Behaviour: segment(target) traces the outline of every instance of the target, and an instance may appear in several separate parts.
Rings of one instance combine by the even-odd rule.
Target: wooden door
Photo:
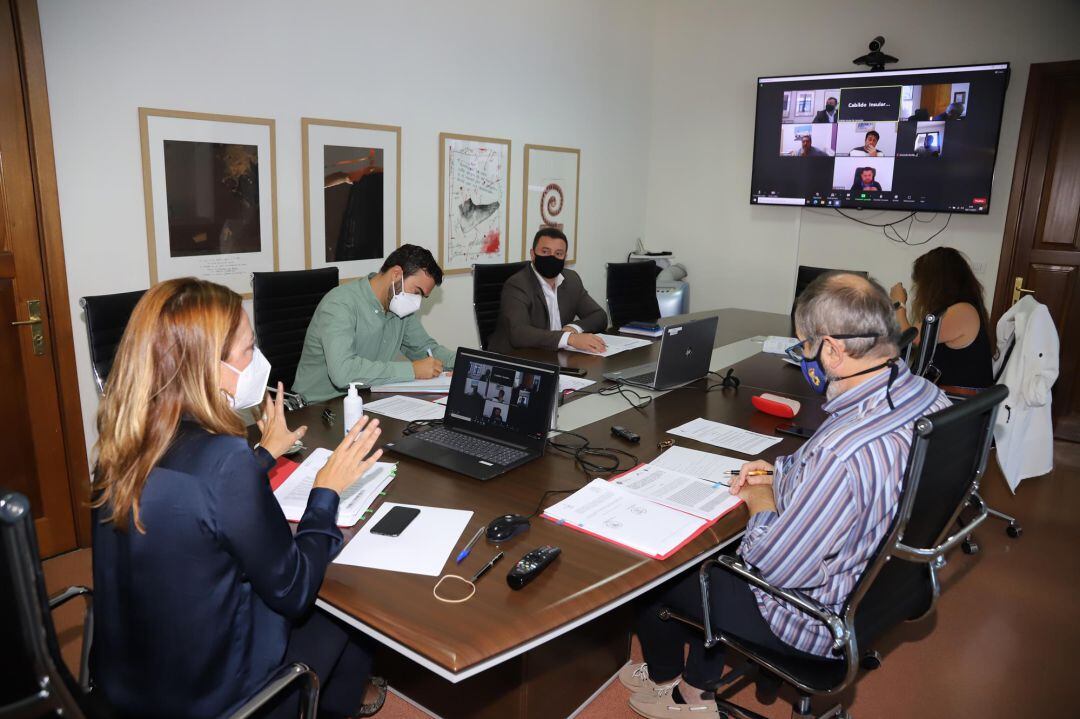
[[[0,393],[0,453],[5,465],[0,474],[0,487],[16,490],[30,499],[42,557],[76,547],[75,513],[70,478],[79,476],[78,466],[73,473],[68,453],[77,449],[85,466],[81,420],[77,422],[78,434],[65,441],[71,427],[71,411],[62,406],[59,377],[71,351],[66,286],[58,293],[51,292],[58,271],[63,273],[62,251],[50,269],[48,265],[50,243],[44,225],[56,222],[56,196],[42,191],[43,138],[33,136],[40,128],[31,115],[31,101],[40,101],[45,81],[27,72],[24,32],[29,15],[37,38],[37,8],[20,0],[0,1],[0,377],[5,385]],[[66,340],[65,354],[57,351],[56,324],[62,325],[59,337]],[[51,145],[48,145],[48,172],[52,171]]]
[[[998,318],[1016,300],[1017,282],[1049,308],[1061,340],[1060,373],[1054,389],[1053,406],[1056,437],[1080,442],[1080,240],[1080,61],[1031,65],[994,303],[994,318]]]

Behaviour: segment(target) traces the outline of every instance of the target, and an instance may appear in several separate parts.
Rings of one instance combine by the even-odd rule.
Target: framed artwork
[[[361,277],[380,268],[386,256],[400,245],[401,169],[401,127],[394,126],[302,118],[302,164],[304,171],[305,266],[310,269],[337,266],[342,280]]]
[[[268,119],[143,108],[139,108],[150,283],[183,276],[195,276],[223,284],[246,297],[251,297],[250,273],[278,270],[276,194],[275,121]]]
[[[469,272],[473,263],[505,263],[507,258],[509,179],[511,142],[507,140],[446,133],[440,133],[439,263],[445,274],[460,274]]]
[[[566,260],[568,264],[575,262],[578,248],[578,192],[580,176],[580,149],[526,144],[524,150],[524,170],[522,224],[522,259],[526,258],[531,247],[532,238],[540,228],[551,227],[560,230],[567,236],[568,244]]]
[[[966,91],[958,91],[953,93],[953,102],[962,104],[966,103]]]

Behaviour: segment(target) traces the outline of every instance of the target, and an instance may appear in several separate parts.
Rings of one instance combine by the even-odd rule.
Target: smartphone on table
[[[395,506],[376,524],[371,529],[371,534],[376,534],[395,537],[400,535],[405,529],[419,514],[420,510],[414,507]]]

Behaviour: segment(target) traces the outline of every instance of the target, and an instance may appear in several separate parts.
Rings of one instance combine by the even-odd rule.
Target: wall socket
[[[985,274],[987,267],[985,262],[976,262],[971,264],[973,273],[977,275],[981,275]]]

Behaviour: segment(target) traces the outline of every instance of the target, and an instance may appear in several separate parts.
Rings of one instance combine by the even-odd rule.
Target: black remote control
[[[522,588],[537,576],[562,553],[560,548],[548,545],[544,545],[525,554],[510,571],[507,576],[507,582],[511,589],[517,590]]]
[[[613,436],[623,439],[631,443],[640,443],[640,436],[627,428],[620,425],[615,425],[611,427],[611,432]]]

